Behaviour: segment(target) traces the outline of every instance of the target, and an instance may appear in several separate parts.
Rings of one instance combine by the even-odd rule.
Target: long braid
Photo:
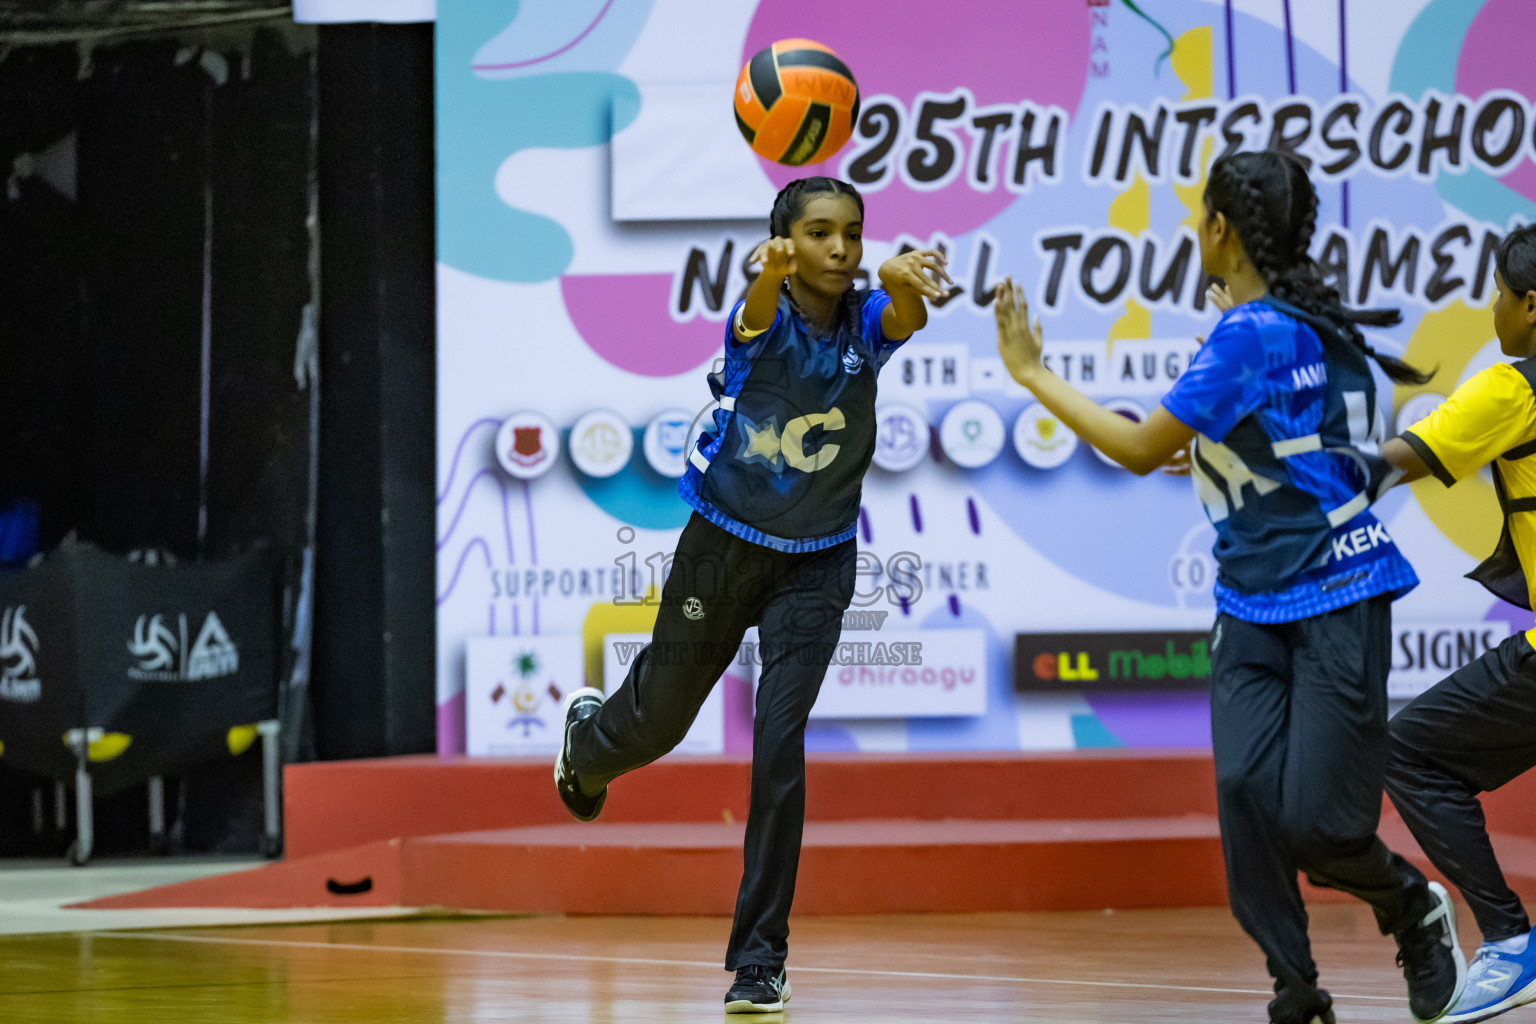
[[[1219,159],[1212,167],[1206,200],[1212,209],[1221,211],[1232,221],[1246,253],[1274,296],[1329,323],[1379,365],[1391,381],[1416,385],[1426,383],[1432,376],[1395,357],[1379,353],[1367,344],[1358,326],[1389,327],[1402,321],[1396,309],[1351,310],[1345,307],[1337,289],[1327,283],[1310,251],[1317,220],[1318,198],[1300,162],[1286,153],[1236,153]]]
[[[790,181],[778,192],[769,216],[770,236],[775,237],[790,238],[792,224],[802,216],[807,201],[816,194],[846,195],[854,201],[862,216],[864,209],[862,197],[855,187],[839,179],[828,177],[810,177]],[[834,336],[840,334],[845,327],[857,327],[862,298],[854,288],[849,288],[840,298],[834,309],[833,320],[830,327]],[[792,306],[804,318],[790,291],[787,277],[782,286]]]

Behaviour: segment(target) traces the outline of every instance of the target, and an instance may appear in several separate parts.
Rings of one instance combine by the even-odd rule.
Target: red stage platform
[[[599,823],[575,824],[555,797],[549,760],[411,757],[289,766],[285,771],[286,861],[255,869],[91,902],[92,907],[209,906],[424,906],[534,913],[730,914],[734,904],[749,786],[749,763],[741,759],[672,757],[618,780]],[[828,755],[809,758],[807,824],[795,909],[800,914],[926,911],[1046,910],[1215,905],[1226,901],[1214,801],[1214,773],[1208,752],[1112,750],[1032,755]],[[1489,821],[1512,885],[1536,893],[1536,782],[1519,780],[1487,801]],[[1394,847],[1424,863],[1406,830],[1388,806],[1382,833]],[[1347,898],[1309,889],[1309,898]]]

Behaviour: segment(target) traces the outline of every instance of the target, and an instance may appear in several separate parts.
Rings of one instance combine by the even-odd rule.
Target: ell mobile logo
[[[1148,690],[1184,689],[1209,683],[1211,672],[1209,637],[1205,632],[1159,632],[1016,634],[1014,671],[1015,689],[1022,691],[1047,691],[1088,688]]]

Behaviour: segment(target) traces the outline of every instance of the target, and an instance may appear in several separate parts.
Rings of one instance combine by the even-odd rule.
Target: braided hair
[[[1320,267],[1309,252],[1317,220],[1318,198],[1302,163],[1292,155],[1269,151],[1233,153],[1218,158],[1212,166],[1204,198],[1208,212],[1224,214],[1240,239],[1244,251],[1266,283],[1271,295],[1333,325],[1337,331],[1371,357],[1393,382],[1417,385],[1427,383],[1432,376],[1397,358],[1374,351],[1365,341],[1359,326],[1390,327],[1402,321],[1398,309],[1345,309],[1338,290],[1324,281]]]
[[[1536,291],[1536,225],[1527,225],[1510,232],[1503,238],[1496,250],[1495,265],[1507,288],[1518,298],[1523,298],[1528,292]]]
[[[778,192],[769,216],[770,236],[789,239],[792,225],[803,216],[806,205],[811,198],[821,195],[840,195],[849,197],[858,208],[861,220],[864,214],[864,204],[861,195],[853,185],[839,179],[823,176],[815,176],[791,181]],[[855,288],[849,288],[840,298],[835,309],[831,328],[834,336],[840,332],[845,324],[858,324],[858,315],[863,300]],[[790,290],[787,277],[783,286],[792,306],[799,312]]]

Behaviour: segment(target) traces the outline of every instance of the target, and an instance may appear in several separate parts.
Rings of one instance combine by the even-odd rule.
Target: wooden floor
[[[718,1021],[728,977],[720,967],[729,922],[720,918],[455,918],[0,937],[0,1020],[33,1024],[390,1024],[499,1024]],[[1223,909],[1099,912],[796,918],[792,926],[790,972],[794,996],[787,1013],[756,1018],[797,1022],[1010,1021],[1111,1024],[1263,1024],[1269,991],[1261,957]],[[1378,935],[1363,905],[1325,905],[1312,909],[1314,949],[1341,1023],[1410,1021],[1391,941]],[[1536,1024],[1535,1010],[1516,1010],[1507,1020]],[[1463,947],[1478,941],[1462,912]]]

